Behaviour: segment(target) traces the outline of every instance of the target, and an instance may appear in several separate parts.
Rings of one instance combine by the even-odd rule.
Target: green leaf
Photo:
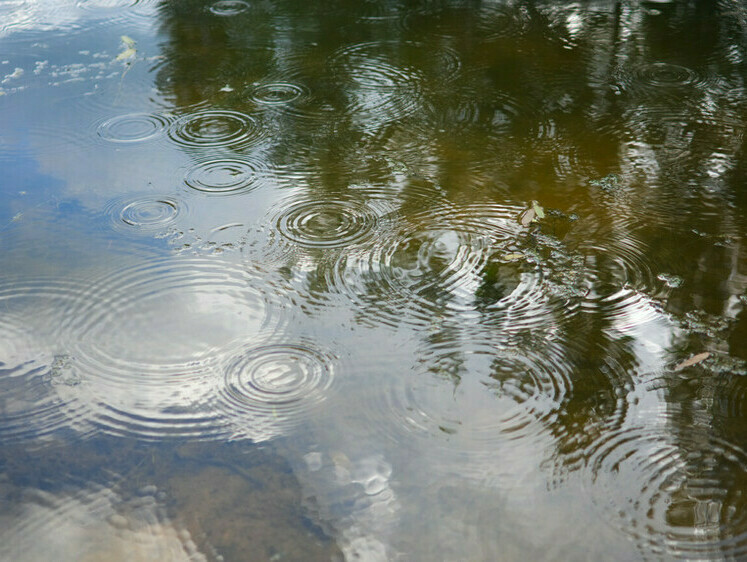
[[[120,39],[124,46],[128,49],[134,49],[136,44],[136,41],[126,35],[122,35]]]
[[[540,206],[536,200],[532,200],[532,207],[538,219],[542,219],[546,217],[545,216],[544,209]]]
[[[132,58],[136,55],[136,49],[132,48],[128,48],[122,52],[117,56],[115,60],[118,61],[126,60]]]

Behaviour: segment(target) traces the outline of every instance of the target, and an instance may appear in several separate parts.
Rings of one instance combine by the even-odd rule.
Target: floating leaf
[[[134,49],[136,44],[136,41],[126,35],[122,35],[120,39],[126,48],[130,49]]]
[[[532,200],[532,208],[534,211],[538,219],[542,219],[546,217],[545,216],[544,209],[540,206],[536,200]]]
[[[115,60],[118,61],[126,60],[131,58],[135,56],[137,51],[133,48],[128,48],[122,52],[117,56]]]
[[[520,253],[510,253],[503,256],[503,259],[509,261],[515,261],[523,259],[525,257],[524,254]]]
[[[705,360],[711,356],[710,352],[702,352],[691,357],[675,366],[674,371],[677,372],[689,367],[697,364]]]
[[[137,52],[136,47],[136,43],[133,39],[126,35],[122,35],[120,39],[122,43],[125,48],[115,59],[116,61],[120,61],[129,59],[134,57]]]
[[[526,227],[535,219],[536,211],[531,207],[522,212],[518,219],[520,224],[524,227]]]

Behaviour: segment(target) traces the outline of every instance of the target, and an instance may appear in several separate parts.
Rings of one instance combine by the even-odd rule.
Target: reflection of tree
[[[747,169],[745,151],[745,10],[740,5],[702,1],[661,3],[630,2],[569,4],[526,0],[499,5],[484,2],[378,3],[392,19],[362,18],[362,3],[333,3],[315,11],[288,0],[233,18],[206,17],[203,2],[164,3],[161,12],[167,44],[158,83],[179,108],[204,101],[260,115],[273,134],[268,160],[294,170],[294,183],[320,205],[344,195],[356,184],[356,197],[381,197],[387,187],[393,227],[414,224],[444,199],[456,206],[498,199],[514,203],[532,200],[579,216],[551,237],[549,218],[541,224],[543,239],[520,238],[501,249],[530,259],[546,276],[540,292],[571,284],[568,294],[546,299],[547,337],[565,347],[562,368],[571,382],[554,418],[546,421],[557,442],[558,464],[575,467],[584,462],[590,445],[621,424],[629,409],[629,391],[642,374],[634,340],[614,331],[620,310],[603,300],[624,287],[658,300],[678,319],[697,309],[735,320],[735,334],[745,335],[742,297],[747,289],[742,248],[744,196],[740,187]],[[453,343],[432,368],[458,383],[466,364],[461,347],[477,324],[493,328],[497,321],[492,305],[511,293],[519,266],[498,256],[472,271],[473,308],[462,329],[455,295],[434,284],[413,296],[428,302],[433,318],[447,318],[449,329],[439,336]],[[733,429],[747,409],[729,394],[742,384],[693,383],[693,395],[710,394],[678,404],[683,392],[678,383],[658,394],[669,406],[668,424],[674,437],[696,425],[706,434],[743,435]],[[329,267],[344,267],[346,249],[306,250],[291,252],[284,266],[290,277],[303,277],[306,290],[318,297],[339,291]],[[296,106],[264,108],[250,101],[251,84],[274,80],[300,84],[308,93]],[[383,292],[381,283],[363,276],[353,285],[363,296],[357,302],[407,304]],[[745,355],[741,339],[726,334],[706,342],[723,355]],[[349,47],[365,43],[386,46],[374,54],[355,50],[354,65],[338,58]],[[416,264],[423,244],[403,241],[398,260]],[[444,75],[445,53],[457,52],[461,67],[454,77]],[[434,254],[430,274],[448,269],[448,259]],[[420,335],[425,350],[444,344],[431,334]],[[612,172],[620,181],[591,183]],[[682,287],[667,287],[663,279],[678,279]],[[700,350],[689,339],[684,351]],[[353,249],[359,256],[365,245]]]

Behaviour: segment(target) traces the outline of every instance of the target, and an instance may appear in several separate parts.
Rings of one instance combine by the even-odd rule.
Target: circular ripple
[[[49,279],[36,279],[32,282],[20,279],[15,281],[7,280],[0,285],[0,392],[0,441],[9,442],[37,439],[64,429],[77,428],[83,416],[82,409],[75,397],[61,395],[58,391],[61,385],[73,385],[77,382],[68,372],[65,354],[75,336],[75,331],[71,329],[71,311],[87,298],[89,284]]]
[[[299,85],[287,82],[273,82],[259,85],[252,91],[250,98],[257,103],[267,105],[282,105],[287,104],[301,97],[309,94],[308,89]]]
[[[386,365],[387,358],[378,358],[387,374],[381,373],[385,384],[382,391],[367,390],[360,412],[370,418],[368,424],[400,447],[415,450],[420,454],[433,457],[432,468],[449,473],[457,470],[460,476],[482,480],[489,479],[512,449],[546,441],[554,419],[572,388],[562,347],[538,338],[530,343],[490,341],[490,336],[467,330],[461,333],[469,342],[446,341],[419,351],[417,363],[411,366],[403,356]]]
[[[118,230],[137,231],[148,233],[161,231],[173,223],[185,210],[185,204],[176,198],[153,195],[147,195],[133,199],[117,199],[107,204],[107,211],[113,220],[115,226]]]
[[[293,427],[312,409],[316,408],[325,399],[328,389],[333,383],[336,357],[320,349],[311,342],[302,341],[294,344],[272,344],[246,348],[226,362],[224,368],[225,382],[219,393],[220,408],[241,427],[247,424],[269,422],[283,429]]]
[[[99,124],[96,131],[99,137],[107,141],[117,143],[137,143],[151,140],[162,136],[171,123],[171,119],[166,115],[155,113],[131,113],[110,118]]]
[[[334,200],[319,201],[307,199],[284,201],[279,205],[274,222],[276,229],[283,237],[300,246],[310,248],[339,248],[361,243],[374,235],[382,212],[370,203],[351,198],[341,198]]]
[[[459,441],[463,447],[479,449],[496,439],[525,439],[538,428],[535,422],[549,419],[567,390],[568,382],[561,373],[555,372],[535,362],[533,358],[507,351],[484,354],[480,359],[486,364],[486,375],[482,377],[466,372],[458,380],[428,376],[409,377],[404,384],[395,389],[391,404],[392,411],[398,414],[408,431],[420,432],[428,436],[461,435]]]
[[[539,321],[547,316],[540,314],[545,298],[538,298],[541,272],[527,255],[518,253],[513,248],[521,229],[516,217],[521,209],[488,205],[461,207],[444,206],[410,216],[408,222],[390,225],[376,240],[375,246],[367,253],[346,253],[327,271],[328,285],[359,303],[369,320],[375,318],[394,325],[403,322],[430,325],[434,318],[456,313],[463,317],[489,317],[496,321],[511,316],[515,326],[523,326],[521,319]]]
[[[227,157],[201,161],[194,165],[187,173],[184,182],[190,188],[209,195],[233,195],[245,193],[253,190],[261,185],[263,176],[267,170],[266,164],[261,160]]]
[[[220,375],[220,361],[246,342],[265,338],[279,322],[272,312],[274,295],[282,294],[265,271],[255,273],[211,260],[189,259],[176,261],[155,261],[115,273],[95,283],[85,306],[74,312],[78,341],[71,353],[71,362],[80,382],[71,392],[85,401],[93,412],[94,423],[106,432],[144,437],[184,436],[211,438],[226,432],[227,421],[213,406],[213,383]]]
[[[693,71],[686,67],[674,64],[658,62],[645,65],[635,70],[633,75],[644,84],[648,84],[657,87],[674,87],[685,86],[695,84],[698,80],[698,75]]]
[[[409,27],[414,28],[422,26],[430,32],[441,36],[462,38],[464,34],[464,21],[470,21],[475,23],[471,40],[479,42],[502,38],[519,36],[527,29],[530,23],[529,16],[523,8],[507,6],[502,3],[487,3],[480,5],[478,9],[474,6],[465,7],[457,6],[445,8],[435,12],[423,10],[414,12],[410,18]]]
[[[605,435],[598,443],[591,460],[591,492],[599,507],[645,548],[659,555],[665,554],[688,558],[714,555],[741,558],[747,555],[747,512],[744,508],[744,492],[747,481],[747,454],[743,450],[723,441],[705,436],[701,439],[691,433],[686,436],[636,427]]]
[[[210,5],[208,9],[212,14],[225,17],[238,15],[250,9],[250,5],[248,3],[241,0],[218,0]]]
[[[258,124],[254,119],[247,115],[236,111],[204,109],[184,116],[175,122],[170,129],[169,136],[179,146],[197,148],[236,147],[245,145],[257,141],[261,136],[261,131]]]
[[[440,82],[453,80],[457,76],[460,66],[459,56],[452,50],[414,42],[388,42],[384,41],[355,44],[341,49],[332,55],[330,62],[333,78],[340,84],[347,102],[346,113],[380,122],[400,119],[421,109],[424,103],[424,93],[428,83],[432,81]]]

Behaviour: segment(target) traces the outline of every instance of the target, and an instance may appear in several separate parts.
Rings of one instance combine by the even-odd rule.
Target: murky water
[[[747,230],[747,6],[738,0],[540,2],[215,0],[13,0],[0,5],[0,560],[460,560],[741,559],[747,557],[747,258],[742,246]]]

